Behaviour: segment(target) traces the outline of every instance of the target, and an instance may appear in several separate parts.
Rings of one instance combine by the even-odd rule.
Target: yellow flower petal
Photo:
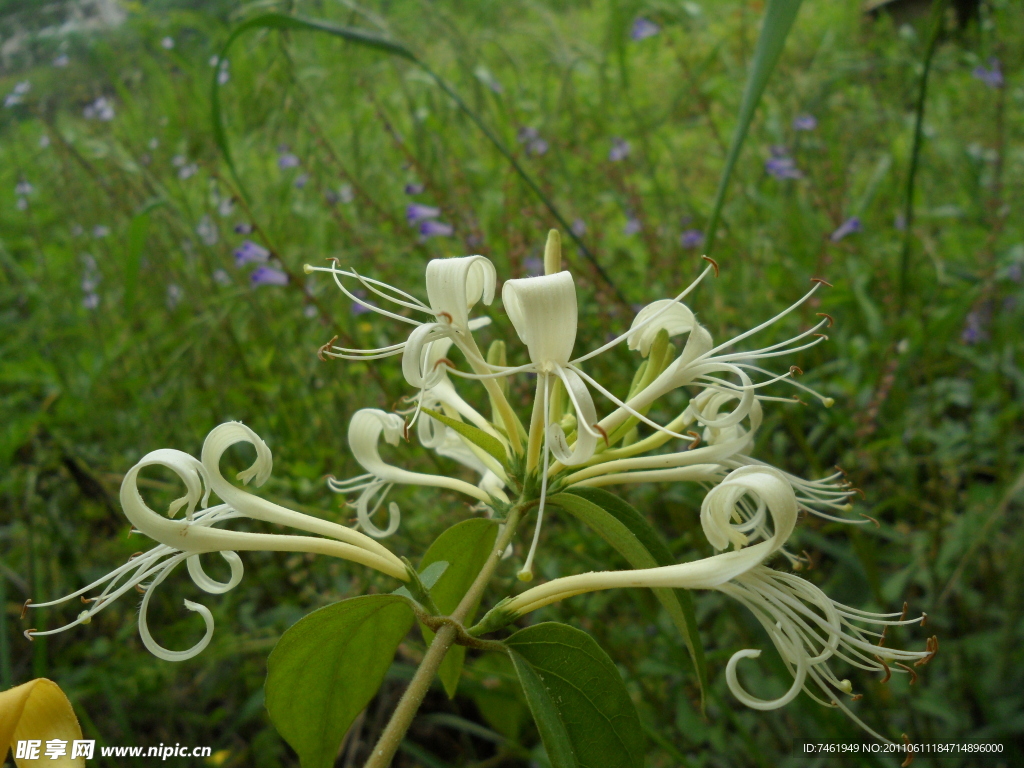
[[[19,768],[44,764],[53,768],[85,768],[85,757],[71,758],[72,742],[83,738],[81,729],[70,702],[57,684],[47,679],[40,678],[0,693],[0,757],[6,759],[8,750],[14,751],[19,740],[37,740],[41,742],[38,759],[15,759]],[[66,742],[65,754],[53,760],[45,756],[46,742],[50,740],[60,740]]]

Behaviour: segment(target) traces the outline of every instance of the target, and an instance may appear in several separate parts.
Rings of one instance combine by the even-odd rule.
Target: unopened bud
[[[551,275],[562,271],[561,241],[559,232],[555,229],[550,229],[545,247],[544,258],[544,269],[546,275]]]

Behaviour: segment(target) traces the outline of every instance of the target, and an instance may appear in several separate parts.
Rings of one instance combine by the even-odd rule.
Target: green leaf
[[[642,514],[622,499],[602,489],[585,487],[572,487],[549,498],[549,502],[564,508],[594,530],[621,554],[635,568],[649,568],[675,564],[675,559],[668,548]],[[689,591],[661,588],[652,590],[664,607],[683,638],[692,661],[700,689],[702,710],[704,706],[707,684],[707,665],[697,625],[692,595]]]
[[[704,244],[705,255],[711,253],[728,185],[757,106],[763,94],[768,80],[778,61],[801,4],[801,0],[769,0],[742,98],[739,113],[707,226]]]
[[[428,415],[449,427],[482,449],[502,463],[506,463],[508,458],[504,447],[498,439],[478,428],[464,422],[454,419],[424,406],[421,410]]]
[[[446,530],[431,544],[421,561],[420,572],[425,574],[432,565],[443,560],[449,564],[447,568],[430,591],[430,595],[442,615],[450,615],[457,607],[493,551],[498,527],[495,521],[481,518],[475,518],[460,522]],[[465,659],[466,647],[454,644],[449,650],[439,669],[439,676],[450,698],[455,695]],[[421,624],[421,629],[428,645],[432,641],[434,633]],[[464,620],[471,623],[479,604],[478,599]]]
[[[638,716],[617,668],[609,657],[587,633],[563,624],[548,622],[521,629],[505,641],[552,764],[553,768],[642,768],[644,755],[643,733]]]
[[[406,599],[395,595],[367,595],[346,600],[317,610],[302,619],[285,632],[268,659],[268,672],[265,688],[267,710],[277,730],[299,755],[303,768],[328,768],[333,765],[341,742],[350,725],[378,691],[399,644],[412,626],[414,614]]]
[[[522,724],[529,719],[529,710],[510,657],[502,653],[485,653],[471,663],[469,671],[471,681],[477,683],[468,692],[476,705],[481,715],[496,731],[514,743],[519,743]]]

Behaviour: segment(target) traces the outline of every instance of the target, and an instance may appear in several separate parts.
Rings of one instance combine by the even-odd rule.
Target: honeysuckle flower
[[[789,480],[777,470],[765,467],[745,467],[735,470],[707,493],[701,508],[701,527],[717,554],[694,562],[641,570],[588,573],[553,580],[498,604],[471,632],[480,635],[546,605],[584,593],[621,587],[715,589],[743,603],[762,624],[794,679],[787,693],[774,700],[764,700],[748,694],[739,682],[736,669],[740,659],[759,657],[760,650],[746,649],[733,653],[725,669],[729,690],[745,705],[763,711],[785,706],[803,691],[825,706],[837,706],[878,739],[888,741],[857,718],[841,700],[839,693],[856,698],[849,680],[840,680],[826,663],[834,658],[859,668],[884,674],[884,682],[890,678],[891,664],[916,677],[909,663],[926,664],[937,650],[937,638],[929,639],[926,651],[906,651],[882,646],[887,627],[923,622],[924,618],[905,620],[906,605],[902,614],[878,614],[857,610],[831,600],[820,589],[796,575],[779,572],[762,564],[780,549],[795,527],[798,505]],[[882,627],[880,634],[859,625]]]
[[[391,445],[397,445],[405,433],[406,425],[400,416],[377,409],[361,409],[353,415],[348,432],[349,446],[355,460],[365,469],[367,473],[345,481],[328,480],[329,487],[342,494],[360,493],[355,505],[359,527],[372,537],[380,538],[392,535],[400,523],[400,510],[396,504],[389,505],[389,524],[385,530],[373,524],[372,518],[379,509],[394,484],[420,485],[446,488],[461,492],[485,503],[490,501],[490,496],[478,487],[464,481],[444,476],[412,472],[387,464],[379,455],[379,442],[381,438]]]
[[[360,563],[404,581],[409,579],[406,564],[370,537],[344,526],[290,510],[238,488],[221,476],[219,463],[225,449],[238,442],[249,442],[256,450],[256,460],[250,468],[238,474],[240,480],[262,486],[272,471],[272,457],[268,447],[251,429],[237,422],[230,422],[213,429],[204,443],[201,461],[181,451],[163,448],[145,455],[125,476],[119,493],[123,511],[135,530],[155,540],[159,546],[130,558],[128,562],[93,583],[59,600],[29,604],[30,609],[57,605],[80,596],[89,607],[66,626],[47,631],[27,630],[27,637],[50,635],[90,621],[94,616],[126,592],[136,589],[143,593],[139,617],[140,636],[145,646],[156,656],[169,661],[183,661],[200,653],[210,642],[215,627],[210,610],[187,599],[184,607],[203,616],[206,629],[202,640],[186,651],[170,651],[157,644],[148,630],[147,611],[153,590],[183,561],[197,587],[211,594],[222,594],[236,587],[245,570],[237,551],[278,551],[323,554]],[[138,490],[139,472],[154,465],[173,470],[185,487],[185,495],[171,504],[166,518],[150,508]],[[242,516],[305,531],[315,536],[302,536],[232,531],[212,526]],[[227,582],[217,582],[204,572],[199,555],[218,552],[230,566],[231,574]],[[215,492],[225,503],[207,508],[211,493]],[[102,586],[100,595],[87,599],[84,594]],[[184,507],[184,520],[172,519]]]

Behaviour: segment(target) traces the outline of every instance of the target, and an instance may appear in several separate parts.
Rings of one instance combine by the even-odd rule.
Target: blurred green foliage
[[[528,273],[553,219],[498,154],[436,86],[407,64],[322,36],[254,32],[234,47],[229,64],[210,60],[245,10],[215,3],[125,3],[120,26],[42,35],[20,2],[0,6],[21,42],[3,47],[0,94],[18,94],[0,113],[0,686],[48,675],[60,683],[77,707],[86,735],[104,744],[178,743],[213,746],[216,766],[286,766],[297,762],[269,723],[262,700],[267,655],[284,629],[311,610],[348,596],[394,588],[355,566],[289,554],[247,553],[244,584],[224,597],[202,595],[219,625],[208,651],[178,666],[153,658],[138,641],[133,600],[123,599],[86,626],[28,644],[21,631],[64,624],[81,609],[71,605],[19,618],[23,601],[65,595],[109,571],[139,548],[116,502],[121,474],[149,450],[169,446],[197,454],[206,432],[223,420],[242,419],[270,444],[277,464],[263,495],[336,520],[350,517],[321,478],[356,474],[344,440],[348,417],[358,407],[388,407],[407,392],[396,364],[321,363],[315,350],[335,334],[364,347],[398,340],[388,322],[355,313],[326,280],[306,279],[300,266],[330,257],[411,291],[421,291],[425,261],[442,255],[486,254],[506,278]],[[900,223],[926,29],[862,16],[856,0],[803,7],[740,157],[714,249],[723,273],[690,303],[717,339],[777,314],[818,275],[836,286],[765,334],[780,340],[824,311],[836,318],[830,342],[792,360],[836,406],[769,404],[757,457],[812,478],[840,463],[866,496],[856,510],[879,520],[878,530],[803,519],[795,540],[819,565],[808,575],[835,599],[868,610],[925,610],[942,650],[913,688],[850,674],[865,721],[894,739],[1002,741],[1005,766],[1024,760],[1024,528],[1022,518],[1024,263],[1024,14],[1012,0],[990,0],[964,29],[949,28],[936,52],[927,96],[905,306],[899,303]],[[759,2],[382,2],[295,3],[301,13],[393,35],[440,72],[517,155],[588,245],[630,305],[670,296],[697,273],[699,252],[680,238],[706,224],[761,17]],[[704,720],[684,647],[651,594],[614,592],[579,597],[538,612],[530,621],[559,619],[591,632],[620,667],[645,723],[649,766],[788,766],[796,743],[861,738],[856,725],[805,698],[770,714],[746,710],[724,688],[724,663],[736,649],[769,645],[753,618],[715,594],[695,595],[713,680]],[[449,701],[438,684],[411,732],[399,765],[525,765],[540,758],[521,694],[503,663],[471,652],[457,698]],[[697,523],[700,488],[643,485],[628,496],[665,535],[680,561],[711,553]],[[417,559],[441,531],[471,514],[463,500],[428,489],[395,489],[405,514],[394,550]],[[605,543],[558,516],[548,526],[539,566],[544,578],[624,564]],[[581,291],[580,350],[627,326],[634,313],[568,248]],[[338,764],[359,765],[424,647],[413,631]],[[201,630],[180,604],[197,592],[184,578],[171,578],[154,598],[149,622],[165,647],[188,647]],[[213,66],[222,67],[228,131],[248,200],[230,182],[211,136],[208,92]],[[231,254],[247,238],[267,249],[290,283],[255,286]],[[410,202],[437,206],[454,235],[423,239],[404,216]],[[749,672],[751,688],[772,696],[789,685],[782,663],[769,650]],[[627,388],[637,361],[621,348],[595,363],[603,379]],[[408,444],[391,456],[426,471],[459,471]],[[765,169],[770,158],[790,158],[800,178],[779,179]],[[996,88],[971,73],[998,58],[1005,83]],[[657,35],[634,41],[629,32],[639,16],[658,24]],[[153,478],[154,504],[171,499],[170,478]],[[926,633],[907,630],[889,641],[920,647]],[[830,236],[853,216],[861,229],[837,240]],[[513,589],[514,566],[507,566],[497,586]],[[795,130],[801,114],[817,118],[813,130]]]

